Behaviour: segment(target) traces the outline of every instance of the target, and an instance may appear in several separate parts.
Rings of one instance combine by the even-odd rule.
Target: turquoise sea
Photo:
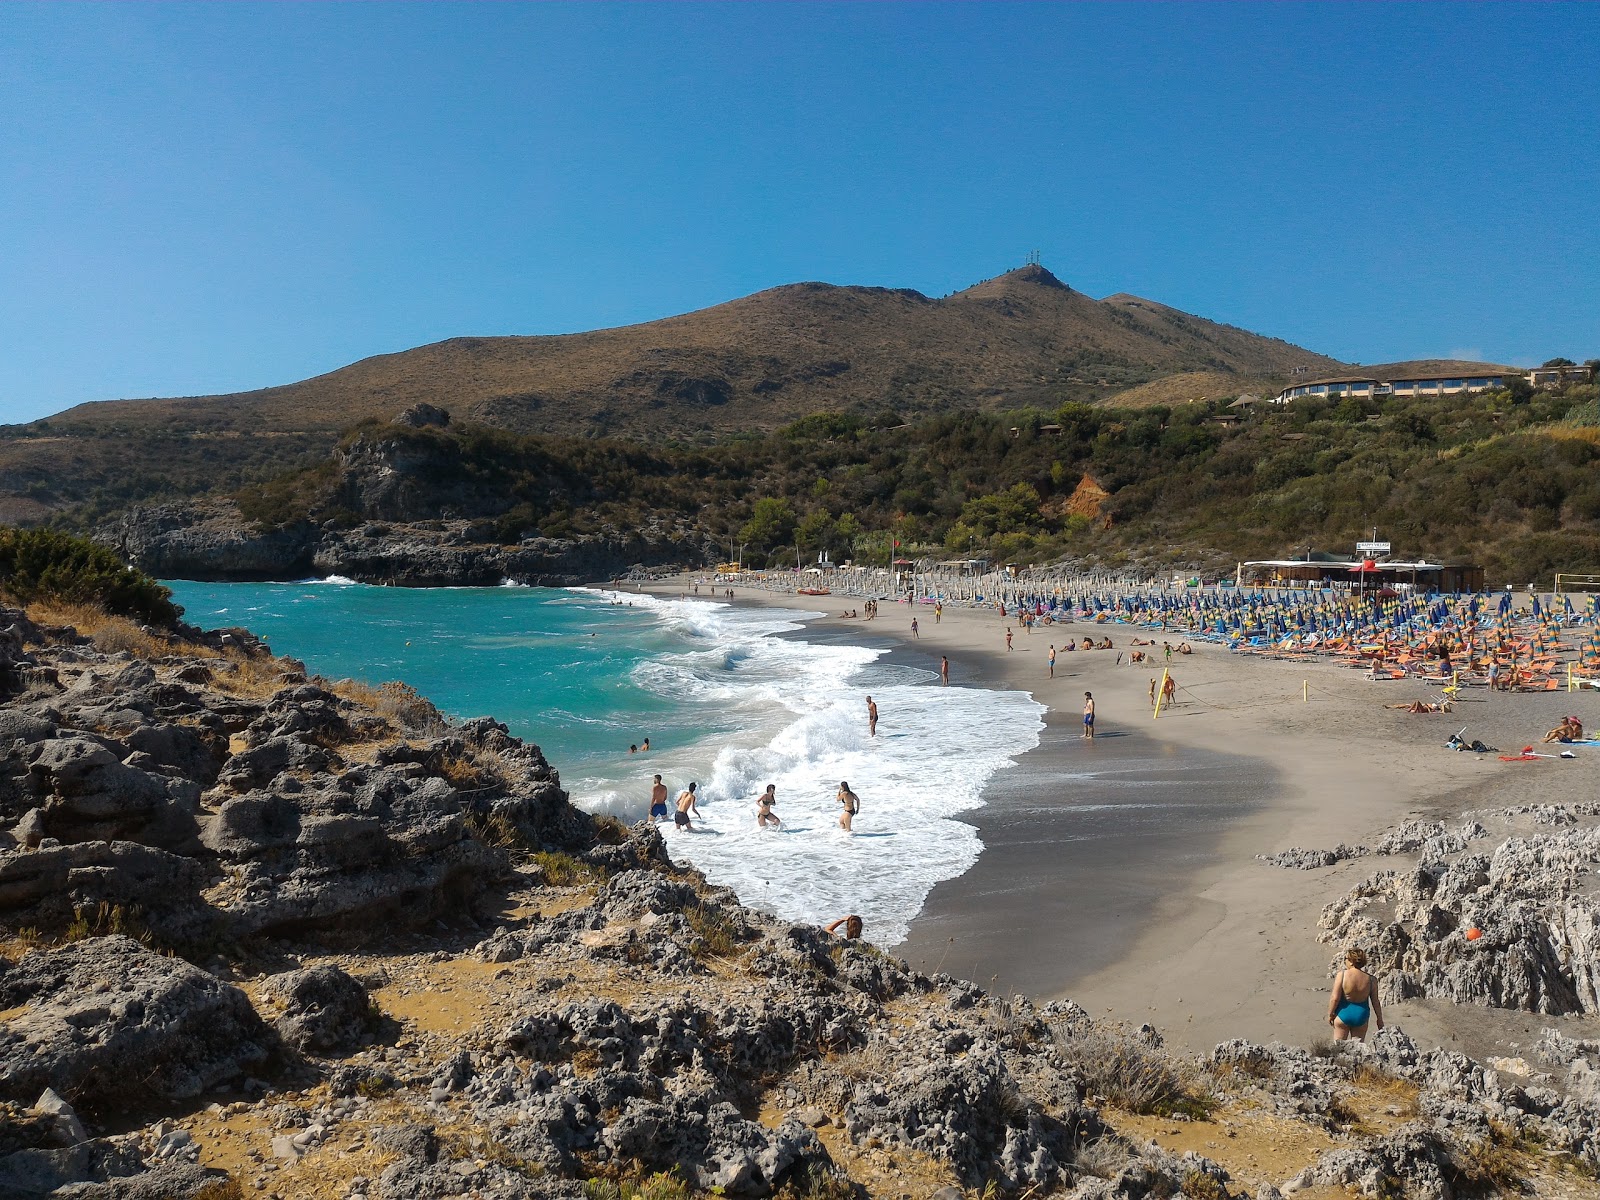
[[[989,778],[1038,743],[1043,708],[1022,692],[939,687],[935,670],[889,663],[880,649],[805,641],[806,615],[699,600],[664,600],[630,593],[513,587],[408,589],[366,586],[335,579],[283,584],[220,584],[168,581],[190,622],[205,626],[244,626],[324,676],[409,683],[454,718],[491,715],[543,749],[577,804],[634,820],[646,816],[651,775],[660,772],[674,796],[692,779],[700,784],[704,819],[692,833],[665,830],[674,856],[687,859],[750,903],[794,920],[818,921],[861,912],[879,945],[897,944],[934,883],[969,870],[981,848],[976,831],[955,816],[978,805]],[[835,791],[847,779],[863,801],[853,836],[838,828]],[[757,830],[753,802],[767,783],[777,783],[781,830]],[[883,714],[878,737],[868,738],[863,703],[870,692]],[[631,754],[648,737],[651,751]]]

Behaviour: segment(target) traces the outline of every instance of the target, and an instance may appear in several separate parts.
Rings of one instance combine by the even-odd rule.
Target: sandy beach
[[[1322,908],[1380,868],[1368,858],[1311,871],[1286,870],[1258,860],[1258,854],[1376,840],[1407,818],[1443,818],[1488,806],[1592,799],[1599,757],[1517,764],[1444,749],[1445,739],[1460,728],[1494,746],[1520,749],[1571,711],[1592,728],[1600,719],[1600,694],[1465,694],[1452,714],[1415,715],[1383,706],[1438,695],[1413,681],[1371,682],[1363,673],[1328,665],[1244,658],[1205,643],[1172,661],[1178,704],[1153,719],[1147,692],[1162,666],[1129,666],[1126,649],[1147,631],[1115,624],[1092,627],[1117,649],[1059,654],[1054,678],[1048,678],[1047,647],[1088,631],[1088,623],[1042,627],[1029,634],[990,610],[947,608],[937,624],[930,607],[883,602],[876,621],[838,617],[859,601],[736,589],[734,602],[827,612],[799,637],[860,639],[925,667],[951,657],[951,685],[1024,689],[1050,710],[1039,747],[991,782],[983,806],[962,817],[977,828],[985,848],[973,870],[936,886],[897,952],[920,970],[941,970],[1039,999],[1071,998],[1092,1011],[1155,1024],[1171,1040],[1203,1050],[1231,1036],[1305,1044],[1328,1033],[1323,1019],[1334,948],[1316,939]],[[1414,1001],[1394,1006],[1389,1018],[1422,1043],[1488,1054],[1555,1024],[1594,1035],[1594,1021]],[[1095,693],[1098,737],[1082,738],[1080,715],[1084,691]],[[659,595],[680,596],[687,582],[671,579],[649,587]],[[1380,865],[1401,871],[1414,861],[1396,855]]]

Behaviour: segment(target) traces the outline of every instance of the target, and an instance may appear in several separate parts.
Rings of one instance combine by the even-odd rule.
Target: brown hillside
[[[772,427],[818,410],[892,408],[907,414],[992,404],[1055,403],[1067,393],[1091,399],[1177,372],[1202,371],[1275,379],[1297,365],[1336,371],[1342,364],[1290,345],[1127,295],[1096,301],[1071,289],[1041,267],[1025,267],[937,301],[914,291],[804,283],[783,286],[700,311],[639,325],[566,336],[458,338],[360,362],[303,382],[224,397],[87,403],[54,417],[55,424],[253,431],[333,430],[365,417],[388,417],[417,401],[442,405],[461,418],[534,433],[677,435]]]
[[[1054,407],[1066,399],[1090,401],[1178,373],[1203,372],[1225,395],[1305,365],[1318,374],[1343,369],[1340,363],[1287,344],[1123,294],[1099,302],[1068,287],[1043,268],[1031,265],[938,300],[909,290],[802,283],[778,287],[704,310],[638,325],[563,336],[462,337],[365,360],[299,383],[226,396],[102,402],[78,406],[33,427],[0,430],[0,508],[26,521],[74,504],[90,504],[98,514],[156,496],[226,490],[325,455],[338,431],[366,418],[387,419],[421,401],[449,409],[456,418],[528,433],[691,439],[773,428],[819,410],[896,411],[904,419],[965,407]]]

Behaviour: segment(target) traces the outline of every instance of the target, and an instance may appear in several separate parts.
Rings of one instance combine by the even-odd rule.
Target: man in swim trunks
[[[691,829],[691,815],[699,817],[696,799],[697,783],[691,782],[686,790],[679,795],[676,804],[676,810],[674,814],[674,823],[677,828],[686,829]]]
[[[949,662],[947,656],[941,656],[940,674],[943,685],[948,686],[949,680]]]
[[[878,710],[872,698],[869,694],[866,699],[869,724],[869,736],[875,736],[878,719]]]
[[[1083,711],[1083,724],[1084,728],[1083,737],[1092,741],[1094,735],[1095,711],[1095,704],[1091,693],[1086,690]]]
[[[653,823],[659,820],[664,820],[668,815],[667,801],[668,797],[668,790],[662,781],[662,776],[656,773],[651,791],[651,804],[649,812],[650,819]]]
[[[1051,644],[1048,653],[1048,676],[1053,679],[1057,656],[1057,652],[1053,644]]]
[[[839,821],[841,828],[851,832],[853,816],[858,813],[860,804],[859,799],[849,786],[847,781],[841,781],[837,795],[837,799],[843,808]]]
[[[772,810],[775,803],[775,784],[768,784],[765,793],[757,800],[758,822],[758,827],[764,828],[768,826],[777,827],[781,825],[781,821]]]

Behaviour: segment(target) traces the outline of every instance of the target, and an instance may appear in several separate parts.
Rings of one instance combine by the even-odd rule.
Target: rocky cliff
[[[870,945],[764,916],[669,859],[653,826],[625,827],[575,810],[543,755],[488,718],[452,724],[411,690],[313,678],[234,633],[182,638],[108,621],[89,636],[0,611],[0,1012],[0,1197],[585,1197],[785,1196],[792,1200],[875,1196],[1270,1197],[1292,1193],[1440,1199],[1521,1189],[1555,1197],[1592,1194],[1600,1160],[1600,1043],[1551,1033],[1516,1064],[1483,1065],[1386,1029],[1368,1050],[1226,1043],[1201,1060],[1168,1052],[1157,1031],[918,973]],[[1565,822],[1503,857],[1569,871],[1574,895],[1585,888],[1588,840],[1567,838],[1573,815],[1530,817]],[[1476,893],[1430,871],[1432,904]],[[1516,935],[1474,910],[1510,946]],[[1553,900],[1530,878],[1530,903]]]
[[[401,586],[493,586],[505,581],[547,586],[573,586],[617,578],[633,570],[702,565],[716,552],[687,528],[654,526],[639,530],[610,529],[574,538],[531,538],[513,546],[493,543],[491,526],[483,520],[362,521],[353,527],[321,527],[301,521],[276,529],[247,521],[230,501],[205,501],[133,509],[96,530],[95,539],[117,550],[132,565],[155,577],[226,581],[285,580],[339,575],[363,582]]]

